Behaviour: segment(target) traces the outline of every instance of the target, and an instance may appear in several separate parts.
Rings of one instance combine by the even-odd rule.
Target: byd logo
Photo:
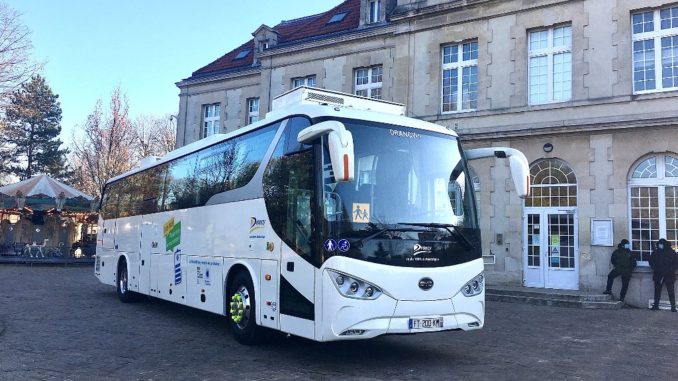
[[[420,279],[418,283],[419,288],[425,291],[429,290],[433,287],[434,283],[432,279],[427,277]]]

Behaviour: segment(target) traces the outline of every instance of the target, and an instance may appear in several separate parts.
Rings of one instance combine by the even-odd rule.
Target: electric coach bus
[[[142,161],[139,167],[107,181],[101,200],[95,274],[102,283],[115,285],[122,303],[147,295],[224,315],[237,341],[246,344],[256,342],[268,328],[319,341],[373,338],[384,334],[402,334],[449,330],[473,330],[483,327],[485,303],[483,265],[477,210],[467,160],[484,157],[508,158],[517,194],[523,198],[529,191],[529,169],[524,155],[515,149],[494,147],[464,151],[455,132],[438,125],[404,116],[404,106],[325,90],[301,87],[275,98],[265,119],[231,133],[214,135],[178,149],[161,158]]]

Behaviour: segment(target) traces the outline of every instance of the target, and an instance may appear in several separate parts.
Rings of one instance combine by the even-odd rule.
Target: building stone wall
[[[354,72],[355,68],[383,65],[382,99],[405,103],[410,116],[434,122],[458,130],[468,148],[488,146],[507,146],[521,149],[532,163],[545,158],[560,158],[574,169],[577,179],[577,209],[579,240],[579,289],[601,291],[610,268],[609,260],[613,247],[591,246],[591,218],[613,218],[615,244],[630,235],[628,181],[630,169],[642,158],[651,153],[676,153],[678,137],[678,91],[633,94],[631,14],[633,10],[671,5],[670,0],[645,0],[641,3],[633,0],[399,0],[388,6],[395,9],[386,25],[341,37],[333,37],[258,53],[259,66],[245,72],[228,74],[215,78],[180,82],[179,146],[199,139],[202,104],[222,103],[222,132],[229,132],[246,124],[246,98],[260,96],[260,119],[268,111],[272,98],[290,90],[292,78],[315,75],[318,87],[350,93],[354,91]],[[484,255],[495,260],[486,267],[489,283],[522,285],[524,264],[523,201],[516,197],[506,161],[483,159],[471,163],[480,179],[478,198]],[[572,29],[572,99],[564,102],[530,105],[528,101],[528,35],[531,30],[556,26],[569,23]],[[441,114],[442,49],[445,45],[470,40],[478,41],[478,108],[467,112]],[[637,269],[627,300],[639,306],[645,304],[652,287],[648,268]],[[542,149],[547,142],[555,148],[548,154]]]

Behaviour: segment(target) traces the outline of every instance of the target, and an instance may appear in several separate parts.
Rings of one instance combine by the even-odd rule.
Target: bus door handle
[[[286,267],[288,272],[294,272],[294,262],[287,262]]]

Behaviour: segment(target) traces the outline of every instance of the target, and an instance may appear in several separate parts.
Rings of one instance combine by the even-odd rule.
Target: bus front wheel
[[[228,312],[227,316],[230,327],[235,339],[242,344],[251,345],[260,341],[261,333],[261,329],[256,323],[256,299],[253,284],[251,279],[246,272],[238,272],[230,283],[228,295]]]

